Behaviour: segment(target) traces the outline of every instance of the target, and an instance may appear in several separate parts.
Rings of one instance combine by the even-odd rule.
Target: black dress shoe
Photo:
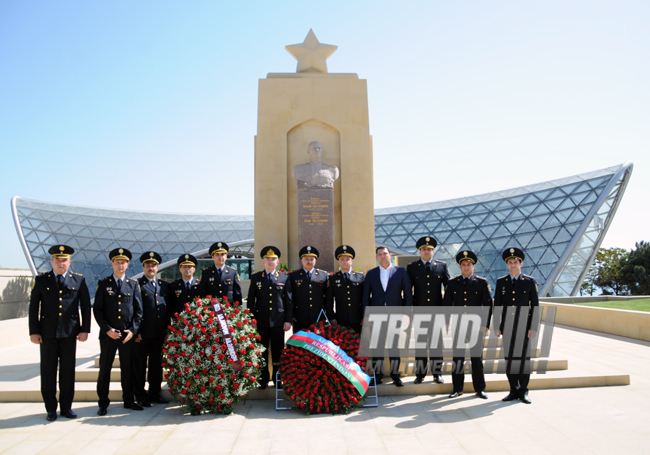
[[[509,394],[504,398],[503,397],[502,401],[507,402],[512,401],[519,398],[519,394],[515,391],[511,390]]]
[[[98,412],[96,413],[100,416],[103,416],[107,414],[107,407],[101,407],[100,405]]]
[[[144,408],[137,403],[133,403],[129,404],[124,404],[124,408],[130,409],[136,411],[142,411]]]
[[[77,414],[75,413],[71,410],[64,410],[66,411],[61,411],[61,416],[71,419],[73,419],[77,418]]]
[[[145,407],[150,408],[148,407],[152,407],[152,405],[149,401],[143,400],[138,400],[137,403],[140,406],[144,408]]]
[[[455,391],[449,395],[449,398],[456,398],[462,395],[463,395],[463,391],[457,392]]]
[[[49,421],[54,421],[57,419],[57,415],[56,411],[51,411],[53,412],[48,412],[46,418]]]
[[[157,397],[149,399],[149,403],[169,404],[169,400],[167,400],[159,396],[157,396]]]
[[[434,383],[443,384],[444,382],[444,380],[442,376],[443,375],[437,374],[435,375],[434,376]]]
[[[393,384],[398,387],[403,387],[404,385],[401,379],[399,378],[394,378],[393,380]]]
[[[262,390],[265,390],[268,386],[268,382],[260,382],[260,387],[258,387]]]
[[[422,384],[424,378],[420,376],[416,376],[416,379],[414,380],[414,384]]]
[[[488,397],[485,391],[478,391],[480,392],[476,392],[476,396],[483,399],[487,399]]]
[[[374,387],[375,385],[375,380],[374,378],[370,378],[369,387]]]
[[[281,380],[279,380],[273,385],[278,389],[283,389],[283,384]]]
[[[527,404],[531,404],[532,402],[529,397],[528,394],[527,390],[524,394],[520,395],[519,399],[524,403]]]

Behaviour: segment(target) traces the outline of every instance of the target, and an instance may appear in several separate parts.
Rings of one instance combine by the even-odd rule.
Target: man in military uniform
[[[168,292],[168,283],[156,277],[158,266],[162,261],[161,255],[153,251],[149,251],[142,254],[140,258],[143,268],[144,276],[139,279],[142,299],[143,315],[135,341],[134,352],[134,387],[137,403],[144,407],[151,407],[151,403],[158,403],[167,404],[168,400],[163,399],[160,395],[163,374],[161,362],[162,347],[170,320],[170,311],[166,299]],[[145,392],[145,382],[148,378],[149,390]]]
[[[199,296],[203,298],[209,295],[220,299],[227,298],[228,302],[243,302],[242,294],[239,277],[235,269],[225,265],[229,248],[225,242],[217,242],[210,246],[210,253],[215,264],[203,270],[199,286]]]
[[[90,322],[91,309],[89,293],[85,280],[82,275],[69,270],[74,249],[66,245],[56,245],[47,250],[51,256],[52,271],[38,275],[34,280],[29,307],[29,322],[30,342],[40,345],[41,373],[41,391],[46,409],[48,422],[57,419],[56,377],[58,365],[59,373],[61,415],[68,418],[78,417],[71,409],[74,396],[76,345],[77,340],[83,342],[87,340],[90,329]]]
[[[198,290],[199,280],[193,277],[198,263],[197,259],[192,254],[183,254],[178,258],[177,263],[182,276],[183,277],[170,283],[169,286],[166,300],[172,316],[176,313],[181,313],[184,309],[184,304],[192,301],[199,296]]]
[[[502,255],[510,274],[499,278],[496,285],[494,301],[494,305],[504,307],[499,327],[498,336],[502,335],[507,318],[515,317],[511,335],[506,333],[506,342],[509,337],[511,341],[507,347],[506,362],[506,372],[510,387],[510,393],[501,401],[510,401],[518,399],[527,404],[531,403],[528,393],[528,385],[530,377],[530,358],[528,354],[528,340],[535,335],[534,330],[537,328],[531,328],[533,308],[539,306],[537,285],[533,277],[522,274],[521,270],[525,256],[522,250],[513,247],[505,250]],[[522,312],[527,316],[527,324],[526,329],[521,331],[524,335],[522,352],[515,352],[515,346],[519,340],[517,334],[518,326],[517,322]]]
[[[122,393],[125,408],[139,411],[144,409],[134,401],[133,376],[133,360],[134,338],[138,332],[143,313],[141,290],[137,280],[126,278],[125,273],[133,254],[128,250],[123,248],[116,248],[109,253],[109,257],[113,270],[113,274],[103,278],[98,283],[93,310],[95,318],[100,328],[99,342],[101,351],[100,356],[100,369],[97,384],[97,392],[99,399],[99,406],[98,415],[102,416],[107,414],[107,409],[110,402],[109,396],[110,374],[116,351],[119,351]]]
[[[416,243],[421,259],[408,264],[407,271],[413,287],[413,306],[442,306],[442,288],[448,284],[450,277],[447,265],[444,261],[433,260],[434,250],[438,243],[433,236],[427,236],[419,239]],[[428,349],[416,352],[416,378],[413,384],[422,384],[428,369],[428,361],[430,360],[432,374],[436,383],[444,383],[441,373],[443,357],[430,357]],[[427,339],[427,347],[431,341]]]
[[[266,349],[263,354],[266,365],[263,369],[259,381],[261,389],[265,389],[269,381],[269,344],[271,349],[272,369],[272,382],[276,383],[276,374],[279,369],[279,360],[284,344],[284,332],[291,329],[291,320],[286,309],[292,305],[291,289],[287,285],[288,275],[276,270],[281,256],[280,250],[274,246],[267,246],[261,249],[261,255],[265,270],[252,274],[247,301],[247,306],[252,314],[252,318],[257,320],[257,330],[261,337],[261,343]]]
[[[355,258],[355,251],[350,245],[341,245],[335,251],[335,258],[339,261],[340,270],[329,277],[329,282],[327,287],[326,302],[327,315],[333,325],[340,325],[352,328],[356,333],[360,333],[362,320],[362,306],[363,284],[365,276],[363,273],[352,270],[353,259]]]
[[[293,332],[296,333],[301,330],[307,328],[318,320],[320,313],[325,307],[325,300],[328,277],[328,273],[324,271],[315,268],[317,258],[319,257],[319,252],[315,246],[304,246],[299,252],[301,260],[302,268],[289,274],[289,284],[292,295],[292,305],[288,307],[289,312],[289,316],[293,322]]]
[[[485,334],[489,328],[489,322],[491,315],[492,304],[491,289],[486,279],[475,275],[474,270],[478,257],[471,251],[465,250],[458,253],[456,260],[460,266],[462,275],[449,280],[444,296],[443,305],[459,307],[480,306],[489,307],[490,311],[485,322],[485,327],[481,327],[481,340],[485,338]],[[471,357],[472,381],[476,394],[479,398],[488,399],[485,390],[485,380],[483,370],[482,356],[477,357]],[[465,356],[456,354],[453,358],[454,365],[452,375],[453,391],[448,397],[453,398],[463,395],[464,377],[464,368]]]

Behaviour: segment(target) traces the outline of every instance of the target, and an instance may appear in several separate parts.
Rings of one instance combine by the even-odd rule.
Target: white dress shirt
[[[392,273],[392,270],[394,266],[392,264],[387,268],[383,268],[380,264],[379,268],[380,274],[380,280],[384,291],[386,291],[389,279]]]

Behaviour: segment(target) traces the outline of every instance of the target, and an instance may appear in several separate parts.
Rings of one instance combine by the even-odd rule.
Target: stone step
[[[503,358],[503,352],[502,348],[499,347],[495,348],[484,348],[483,353],[483,358],[486,359]],[[119,356],[116,356],[113,362],[113,368],[119,368],[120,364]],[[94,360],[94,367],[99,369],[100,363],[100,358],[98,355]],[[451,350],[446,350],[449,352],[445,352],[444,358],[451,360],[452,357]],[[540,356],[540,349],[536,349],[533,357],[536,358]],[[405,357],[404,360],[413,359],[411,358]]]
[[[76,382],[96,382],[98,377],[99,369],[95,367],[86,367],[87,364],[77,368],[75,378]],[[568,361],[559,359],[544,359],[547,371],[568,370]],[[401,370],[405,376],[415,376],[415,366],[414,359],[406,359],[401,362]],[[505,360],[500,359],[498,360],[492,360],[484,361],[485,368],[485,372],[496,372],[499,367],[505,367]],[[111,370],[111,382],[119,382],[121,378],[121,373],[118,367]],[[451,374],[452,367],[451,363],[444,364],[443,374]],[[471,363],[468,359],[465,363],[466,373],[471,373]],[[538,372],[540,360],[533,360],[533,370]]]
[[[580,375],[572,374],[567,371],[561,371],[544,374],[532,374],[529,385],[530,390],[543,389],[569,388],[626,385],[630,385],[630,376],[626,374],[598,375]],[[413,385],[413,377],[403,377],[404,387],[397,387],[393,385],[389,378],[385,378],[383,383],[377,387],[378,395],[383,396],[424,395],[449,394],[452,390],[451,377],[446,376],[444,384],[434,384],[429,375],[423,384]],[[0,402],[42,402],[40,390],[40,381],[36,378],[30,381],[14,382],[5,382],[0,393]],[[95,382],[77,382],[75,386],[75,402],[97,402],[96,386]],[[507,392],[510,388],[505,374],[486,375],[486,392]],[[275,400],[275,389],[270,386],[265,390],[255,390],[249,393],[247,398],[253,400]],[[122,394],[119,382],[111,382],[110,387],[109,398],[115,402],[121,402]],[[471,377],[466,377],[464,390],[467,395],[474,392],[471,381]],[[165,387],[161,395],[168,400],[173,399]]]

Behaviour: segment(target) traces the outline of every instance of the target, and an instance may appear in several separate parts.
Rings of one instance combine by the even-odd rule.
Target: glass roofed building
[[[415,244],[418,238],[430,234],[439,241],[434,258],[448,262],[452,273],[461,273],[455,262],[456,253],[465,249],[473,250],[478,256],[475,273],[488,279],[493,287],[498,277],[508,273],[500,254],[508,247],[519,247],[526,253],[523,273],[533,276],[538,283],[540,296],[559,296],[576,295],[608,229],[627,185],[633,168],[632,162],[615,167],[523,187],[453,200],[375,210],[376,242],[390,247],[399,253],[416,254]]]
[[[388,246],[395,254],[416,254],[415,242],[422,236],[433,235],[438,241],[435,258],[449,262],[453,272],[458,272],[454,259],[458,251],[469,248],[479,256],[475,273],[487,277],[493,286],[498,277],[507,273],[501,254],[505,247],[516,246],[525,250],[524,273],[534,276],[540,287],[540,295],[553,296],[576,295],[613,218],[632,172],[632,162],[622,165],[565,178],[508,190],[459,199],[375,210],[376,244]],[[155,250],[164,258],[159,270],[176,271],[176,260],[180,254],[189,252],[211,264],[207,247],[218,238],[230,245],[230,264],[237,267],[243,279],[252,271],[253,247],[253,216],[192,215],[104,209],[48,203],[13,197],[12,210],[17,231],[31,270],[35,274],[50,270],[48,248],[55,243],[67,244],[78,250],[73,257],[73,270],[86,276],[90,291],[94,295],[97,279],[112,272],[106,253],[118,245],[132,250],[135,259],[144,251]]]

